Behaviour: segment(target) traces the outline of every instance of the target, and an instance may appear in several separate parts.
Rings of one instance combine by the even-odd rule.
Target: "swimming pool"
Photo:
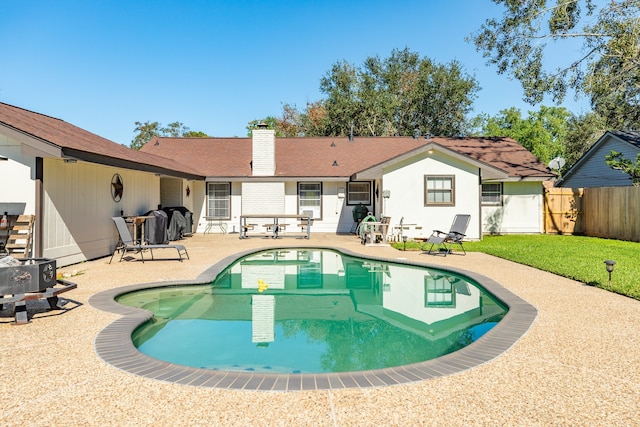
[[[504,318],[480,339],[457,351],[431,360],[386,368],[332,373],[294,373],[280,374],[256,370],[207,369],[190,367],[156,359],[140,352],[133,344],[131,337],[135,330],[154,316],[150,311],[115,303],[115,298],[129,292],[155,288],[167,290],[167,285],[176,290],[189,283],[182,281],[175,281],[127,286],[99,293],[90,298],[89,303],[93,306],[122,316],[100,332],[95,341],[95,348],[98,355],[110,365],[134,374],[153,379],[194,386],[230,389],[285,391],[358,387],[374,387],[412,382],[460,372],[491,360],[510,348],[529,328],[535,319],[537,312],[533,307],[494,281],[477,273],[454,269],[440,268],[441,272],[463,277],[479,284],[510,309]],[[244,256],[257,254],[256,250],[248,250],[221,260],[199,276],[196,282],[200,286],[209,285],[217,278],[224,281],[229,279],[233,290],[233,275],[225,274],[225,270]],[[367,257],[371,263],[387,262],[395,264],[420,267],[434,267],[424,263],[399,259]],[[362,255],[340,248],[340,254],[357,257]],[[383,296],[393,289],[393,283],[385,290],[385,283],[380,283]],[[262,282],[274,288],[277,281],[262,278]],[[253,289],[253,295],[269,295],[269,290],[262,293]],[[275,246],[271,248],[285,251],[290,249]],[[343,273],[338,269],[335,276],[340,278]]]
[[[436,269],[378,261],[346,255],[334,250],[314,248],[265,250],[239,259],[223,271],[211,284],[149,289],[123,294],[116,299],[121,304],[146,309],[154,313],[153,317],[134,331],[132,338],[134,344],[142,353],[167,362],[199,368],[235,371],[286,373],[332,373],[390,368],[429,360],[457,351],[479,338],[504,317],[506,308],[476,283],[459,274]]]

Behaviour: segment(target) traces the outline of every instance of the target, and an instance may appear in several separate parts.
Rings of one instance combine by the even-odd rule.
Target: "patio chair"
[[[446,255],[452,253],[452,245],[455,244],[459,245],[464,255],[466,255],[466,252],[463,246],[463,239],[466,235],[466,231],[470,220],[470,215],[466,214],[457,214],[454,218],[452,225],[448,233],[438,230],[434,230],[431,236],[426,240],[425,244],[431,244],[427,253],[431,255]],[[434,252],[434,245],[436,249]]]
[[[181,262],[184,256],[189,259],[188,253],[184,245],[178,244],[141,244],[134,241],[130,233],[124,218],[120,217],[112,217],[119,235],[119,240],[109,262],[110,264],[116,252],[122,251],[122,253],[119,261],[122,261],[126,252],[133,251],[140,254],[142,262],[144,262],[144,251],[149,250],[151,255],[151,259],[154,260],[153,251],[155,249],[176,249],[178,253],[179,259]]]
[[[363,243],[368,239],[371,244],[378,243],[387,243],[387,236],[391,218],[387,216],[383,216],[380,220],[379,223],[369,224],[368,232],[365,232],[366,235],[364,236]],[[365,228],[367,225],[365,221]]]

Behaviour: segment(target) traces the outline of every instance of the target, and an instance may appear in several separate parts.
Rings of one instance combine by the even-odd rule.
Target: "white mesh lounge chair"
[[[112,217],[117,229],[119,236],[119,240],[109,262],[110,264],[116,252],[122,251],[122,253],[119,261],[122,260],[126,252],[133,251],[140,254],[142,262],[144,262],[144,251],[149,250],[152,260],[154,259],[153,252],[154,249],[177,249],[179,260],[182,261],[184,255],[188,259],[190,258],[184,245],[178,244],[148,244],[144,245],[134,242],[125,221],[123,217]]]
[[[466,231],[470,220],[470,215],[466,214],[459,214],[454,217],[452,225],[449,232],[434,230],[431,236],[427,240],[424,244],[431,244],[427,253],[433,255],[446,255],[452,252],[452,245],[455,244],[459,245],[464,255],[466,255],[466,252],[463,246],[463,239],[466,235]]]

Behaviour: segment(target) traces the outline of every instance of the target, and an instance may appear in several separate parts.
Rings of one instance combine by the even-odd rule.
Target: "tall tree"
[[[177,121],[170,123],[164,128],[159,122],[147,122],[135,122],[136,127],[134,130],[136,134],[130,145],[130,149],[138,150],[151,139],[155,137],[208,137],[206,133],[199,131],[192,131],[182,123]]]
[[[274,129],[277,137],[293,137],[298,136],[301,132],[300,128],[301,124],[300,113],[294,105],[287,104],[283,104],[282,117],[267,116],[265,119],[255,119],[248,123],[246,127],[248,136],[251,136],[252,131],[262,124],[266,124],[268,129]]]
[[[358,97],[358,70],[353,66],[345,61],[332,64],[331,70],[320,80],[320,90],[328,97],[323,101],[327,112],[327,128],[325,131],[325,136],[344,136],[350,133],[356,117],[360,112]]]
[[[261,125],[266,125],[268,129],[276,129],[277,119],[273,116],[268,116],[262,119],[255,119],[249,122],[246,127],[248,136],[251,136],[253,130],[258,128]],[[276,136],[283,136],[278,134],[276,130]]]
[[[466,74],[459,63],[437,64],[427,58],[420,58],[418,54],[406,49],[393,51],[388,58],[368,57],[361,68],[344,61],[336,62],[320,81],[320,89],[326,96],[323,102],[326,119],[325,136],[344,136],[352,133],[362,136],[383,136],[412,135],[417,127],[421,132],[447,136],[455,136],[465,133],[467,126],[466,116],[470,111],[479,87],[474,77]]]
[[[505,10],[501,19],[488,19],[479,31],[469,38],[490,63],[496,66],[499,73],[509,74],[521,82],[525,95],[525,100],[533,104],[541,103],[546,95],[551,95],[555,102],[561,102],[570,90],[578,96],[584,94],[590,99],[592,108],[602,116],[610,127],[624,127],[637,126],[640,114],[640,0],[492,0],[497,4],[504,6]],[[551,67],[549,56],[561,49],[564,62],[555,68]]]
[[[567,132],[565,142],[565,155],[566,161],[565,170],[574,165],[591,146],[603,135],[606,130],[605,121],[600,115],[594,112],[584,113],[586,114],[572,115],[567,122]]]
[[[130,145],[130,149],[139,150],[147,142],[156,136],[160,136],[161,130],[161,126],[159,122],[151,122],[148,121],[144,122],[135,122],[136,127],[135,127],[134,131],[136,134]]]
[[[475,121],[476,133],[486,136],[508,136],[519,142],[543,162],[548,164],[550,160],[557,156],[566,157],[566,138],[568,130],[568,120],[572,115],[565,107],[551,107],[543,106],[537,111],[528,111],[528,117],[523,118],[519,109],[514,107],[501,111],[494,117],[486,115],[477,117]]]

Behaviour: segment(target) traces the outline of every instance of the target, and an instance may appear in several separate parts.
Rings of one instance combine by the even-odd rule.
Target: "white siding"
[[[65,265],[111,254],[117,241],[117,233],[110,217],[119,216],[122,210],[124,215],[142,214],[157,208],[159,201],[159,178],[150,173],[137,172],[81,162],[67,164],[60,160],[44,159],[44,184],[43,207],[45,220],[43,224],[43,257],[56,258],[59,265]],[[120,202],[114,202],[111,196],[111,179],[115,173],[120,173],[124,186],[124,192]]]
[[[541,233],[544,231],[543,220],[543,190],[542,183],[538,182],[505,182],[503,185],[503,206],[482,206],[482,217],[483,233],[493,234],[500,233]]]

